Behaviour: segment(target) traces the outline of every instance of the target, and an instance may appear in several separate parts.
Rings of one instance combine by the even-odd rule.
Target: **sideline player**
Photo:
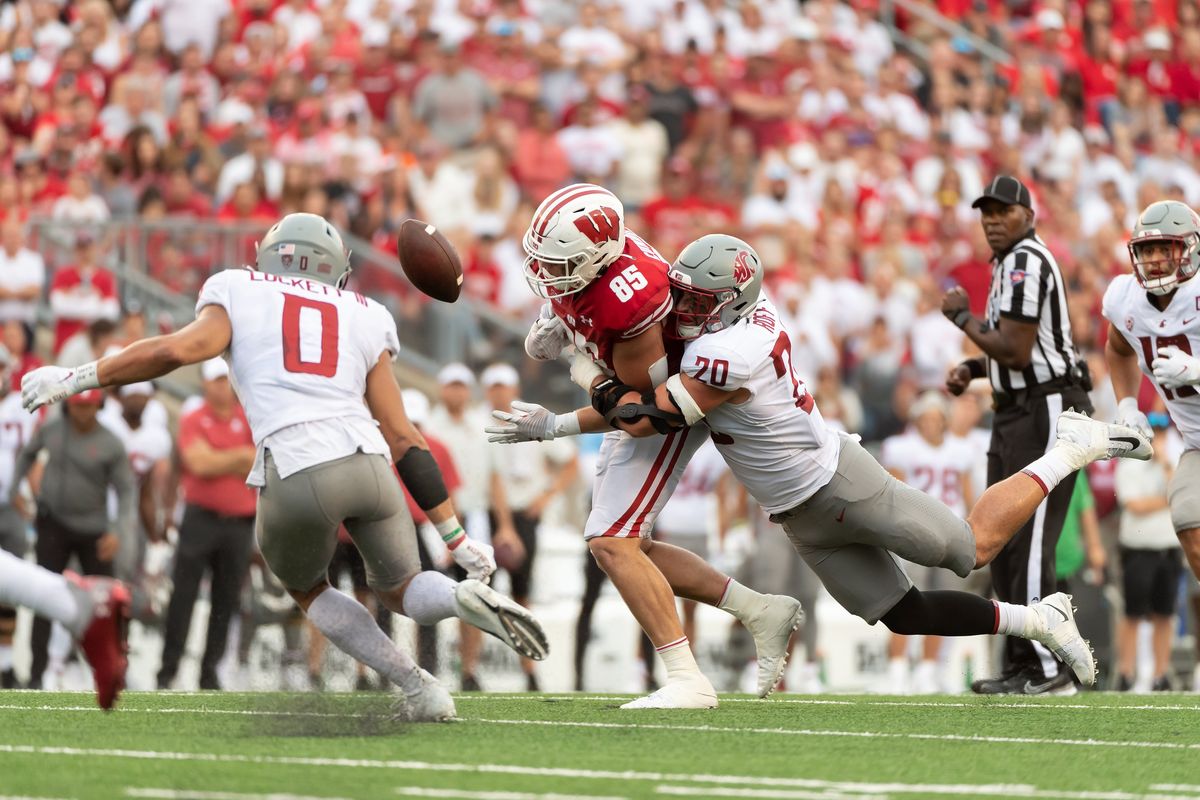
[[[223,270],[205,281],[197,305],[197,319],[177,333],[139,341],[118,353],[72,370],[46,366],[24,376],[21,397],[31,411],[93,387],[132,384],[228,352],[235,386],[245,408],[258,452],[247,483],[259,487],[256,532],[263,557],[316,627],[341,650],[375,669],[401,690],[406,701],[402,712],[413,722],[454,718],[452,697],[380,630],[365,606],[330,586],[325,575],[336,543],[336,529],[343,521],[364,557],[369,583],[386,607],[425,626],[455,615],[493,634],[523,655],[541,660],[548,652],[544,632],[530,613],[480,582],[496,568],[488,548],[464,537],[439,471],[423,440],[407,418],[391,362],[399,347],[394,320],[381,305],[343,287],[350,273],[349,255],[333,225],[315,214],[288,214],[270,229],[257,249],[257,268]],[[454,558],[473,578],[457,584],[437,571],[420,571],[414,527],[402,493],[391,472],[389,454],[405,484],[448,542]]]
[[[650,530],[690,459],[708,433],[700,426],[638,440],[618,430],[607,433],[600,453],[592,505],[583,533],[591,554],[610,579],[657,650],[668,672],[662,688],[623,707],[630,708],[715,708],[716,692],[697,666],[675,606],[674,595],[716,606],[736,616],[754,636],[759,660],[758,695],[767,696],[783,676],[790,633],[801,623],[803,612],[795,598],[758,594],[714,569],[701,558],[681,548],[650,540]],[[574,183],[546,198],[539,206],[524,237],[526,279],[534,292],[548,301],[526,340],[526,353],[538,360],[556,360],[568,344],[575,347],[573,378],[583,369],[589,377],[577,380],[589,391],[604,379],[606,386],[628,386],[645,393],[664,382],[671,370],[661,327],[672,307],[667,261],[624,225],[623,206],[616,196],[601,186]],[[581,433],[579,416],[562,415],[563,428],[543,431],[540,440]],[[598,430],[610,429],[594,412],[586,418]]]
[[[1128,247],[1134,272],[1114,277],[1103,298],[1102,315],[1110,322],[1105,355],[1118,405],[1118,423],[1136,428],[1150,436],[1150,423],[1138,407],[1139,372],[1152,379],[1186,445],[1168,490],[1172,523],[1193,573],[1200,578],[1200,389],[1200,359],[1191,354],[1200,349],[1200,281],[1192,280],[1200,266],[1200,217],[1190,207],[1179,201],[1158,201],[1148,206],[1139,216]]]
[[[949,435],[949,405],[944,395],[936,391],[927,391],[919,397],[909,410],[910,427],[904,432],[884,440],[878,461],[896,478],[939,500],[959,517],[965,519],[975,497],[970,478],[973,455],[965,442]],[[922,645],[922,657],[909,677],[908,638],[894,633],[889,644],[889,691],[896,693],[932,694],[938,692],[937,663],[942,644],[941,636],[925,636]],[[947,588],[962,588],[961,580],[940,569],[905,562],[902,567],[922,591]]]
[[[27,441],[32,437],[38,418],[23,409],[18,394],[11,391],[13,358],[7,348],[0,344],[0,549],[23,558],[27,549],[27,515],[19,503],[9,501],[17,458]],[[16,608],[0,605],[0,689],[18,689],[13,664],[13,639],[17,619]]]
[[[1095,666],[1089,645],[1078,633],[1069,596],[1057,593],[1030,607],[995,602],[964,592],[922,592],[913,587],[892,553],[922,565],[946,567],[964,577],[993,558],[1061,480],[1096,459],[1123,456],[1145,459],[1151,455],[1150,442],[1133,429],[1102,423],[1069,411],[1059,418],[1057,445],[1023,471],[988,489],[965,522],[936,500],[891,477],[852,436],[827,428],[813,399],[790,365],[791,341],[771,302],[761,291],[763,271],[757,255],[744,241],[718,233],[697,239],[680,254],[670,272],[675,305],[670,331],[687,342],[681,370],[639,402],[614,405],[605,419],[632,422],[635,435],[650,435],[658,428],[707,422],[717,446],[738,479],[786,533],[840,605],[872,624],[881,619],[894,633],[950,636],[1008,634],[1041,641],[1070,665],[1085,685],[1095,682]],[[536,406],[525,416],[507,422],[513,439],[534,434],[561,421],[545,409]]]

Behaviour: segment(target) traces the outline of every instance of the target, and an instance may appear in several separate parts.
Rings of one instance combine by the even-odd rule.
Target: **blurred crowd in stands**
[[[316,212],[385,253],[394,253],[399,224],[412,216],[434,223],[460,248],[469,296],[519,321],[532,320],[538,306],[522,275],[521,237],[539,200],[565,183],[588,180],[613,188],[625,203],[628,225],[671,259],[691,237],[718,230],[748,238],[765,260],[770,290],[792,321],[795,368],[808,379],[825,415],[877,442],[904,429],[910,403],[964,354],[963,336],[938,313],[941,293],[955,282],[967,288],[977,315],[986,301],[990,254],[971,204],[993,173],[1018,175],[1033,190],[1038,229],[1070,283],[1071,318],[1099,387],[1097,415],[1111,415],[1102,360],[1101,296],[1111,276],[1129,270],[1126,239],[1139,208],[1164,197],[1200,205],[1200,4],[1195,0],[864,0],[584,0],[15,0],[0,5],[0,318],[16,381],[35,360],[32,325],[50,309],[54,358],[82,362],[147,331],[138,309],[122,309],[103,224],[110,220],[268,223],[290,211]],[[147,270],[170,289],[194,294],[211,268],[164,238]],[[68,254],[46,261],[28,226],[40,218],[66,223],[74,233]],[[1118,507],[1111,473],[1093,488],[1106,515]],[[956,24],[953,34],[912,10],[921,5]],[[363,287],[418,303],[403,285]],[[891,25],[913,48],[897,49]]]

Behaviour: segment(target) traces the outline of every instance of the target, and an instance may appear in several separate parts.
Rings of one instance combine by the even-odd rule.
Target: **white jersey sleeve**
[[[749,360],[741,353],[712,336],[702,336],[687,347],[681,367],[681,371],[700,382],[725,391],[734,391],[747,385],[750,381],[754,370]]]

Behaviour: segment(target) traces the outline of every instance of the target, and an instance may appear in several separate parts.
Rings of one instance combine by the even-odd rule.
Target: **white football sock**
[[[1071,443],[1059,442],[1047,453],[1024,468],[1022,472],[1035,479],[1047,496],[1061,481],[1088,464],[1089,460],[1080,447]]]
[[[424,571],[413,577],[406,590],[402,600],[405,615],[421,625],[432,625],[441,620],[457,616],[458,610],[455,592],[458,584],[440,572]]]
[[[749,618],[762,609],[763,605],[763,595],[741,584],[729,577],[724,591],[718,603],[717,607],[730,613],[744,623]]]
[[[661,658],[666,668],[667,674],[667,682],[681,680],[700,673],[698,666],[691,651],[688,638],[684,636],[677,640],[657,648],[656,651]]]
[[[0,605],[21,606],[28,608],[44,618],[62,623],[77,635],[81,634],[90,612],[90,608],[83,611],[76,594],[63,576],[27,562],[5,551],[0,551]]]
[[[999,601],[993,601],[997,612],[995,634],[1012,635],[1028,638],[1037,622],[1035,612],[1028,606],[1011,604]]]
[[[369,666],[392,683],[402,688],[407,693],[418,691],[420,684],[420,676],[416,665],[410,656],[399,649],[379,627],[370,612],[353,598],[333,588],[329,588],[322,592],[309,606],[307,616],[318,629],[338,648],[358,661]]]

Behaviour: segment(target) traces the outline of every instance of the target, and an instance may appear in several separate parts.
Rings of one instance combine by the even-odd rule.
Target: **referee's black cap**
[[[972,208],[979,208],[985,200],[994,200],[1007,205],[1020,205],[1032,210],[1032,204],[1031,195],[1027,187],[1017,178],[1007,175],[997,175],[988,186],[980,197],[973,202]]]

